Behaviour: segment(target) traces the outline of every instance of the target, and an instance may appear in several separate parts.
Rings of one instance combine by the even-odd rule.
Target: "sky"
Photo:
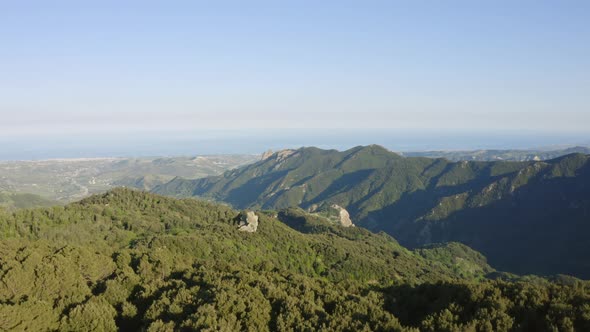
[[[590,133],[590,1],[345,1],[59,1],[18,1],[0,1],[0,138],[96,135],[133,133],[225,131],[310,128],[321,129],[471,132],[531,132],[537,135],[576,134],[583,136]]]

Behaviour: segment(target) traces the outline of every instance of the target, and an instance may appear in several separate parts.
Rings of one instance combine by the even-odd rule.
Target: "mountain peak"
[[[372,144],[362,147],[362,150],[369,151],[375,153],[394,153],[382,146],[377,144]]]
[[[284,149],[273,153],[272,150],[270,150],[263,154],[262,159],[263,160],[271,159],[275,159],[277,161],[281,161],[296,153],[297,151],[298,150],[288,149]]]
[[[374,155],[378,155],[394,157],[401,157],[399,154],[395,153],[380,145],[376,144],[372,144],[364,146],[358,146],[345,151],[345,153],[352,154],[357,154]]]

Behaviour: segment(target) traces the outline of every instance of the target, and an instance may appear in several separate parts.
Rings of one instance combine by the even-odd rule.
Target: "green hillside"
[[[313,148],[281,151],[260,162],[213,177],[191,181],[178,178],[155,188],[156,193],[178,196],[197,196],[226,202],[238,208],[278,209],[295,206],[306,209],[313,205],[327,202],[340,205],[349,211],[355,224],[376,231],[384,231],[394,236],[405,246],[415,247],[431,243],[454,241],[462,242],[486,255],[492,264],[500,269],[518,273],[551,274],[563,273],[590,279],[590,266],[585,258],[590,251],[590,243],[584,240],[590,229],[590,166],[588,155],[572,154],[548,161],[508,162],[452,162],[445,159],[433,159],[417,157],[402,157],[376,145],[354,148],[343,152]]]
[[[298,209],[258,212],[260,223],[255,233],[240,232],[236,224],[239,212],[228,207],[189,199],[180,200],[123,189],[116,190],[65,206],[0,213],[0,329],[12,331],[183,331],[209,330],[230,331],[283,331],[306,330],[349,331],[435,331],[480,330],[498,331],[521,330],[547,331],[590,328],[590,284],[575,280],[564,283],[554,283],[537,278],[508,281],[483,279],[483,274],[493,272],[481,255],[459,244],[430,247],[410,252],[388,235],[371,233],[360,228],[342,228]],[[276,213],[284,222],[273,218]]]

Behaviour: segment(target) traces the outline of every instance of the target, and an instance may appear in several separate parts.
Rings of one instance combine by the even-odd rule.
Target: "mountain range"
[[[309,208],[320,203],[336,204],[348,210],[354,224],[376,232],[383,231],[393,236],[403,245],[413,248],[428,244],[455,241],[465,244],[484,254],[492,265],[501,270],[524,274],[530,273],[547,275],[562,273],[590,279],[590,266],[586,258],[590,250],[590,243],[584,239],[590,229],[590,158],[583,154],[572,154],[546,161],[509,162],[505,161],[482,162],[476,161],[453,162],[443,158],[404,157],[376,145],[356,147],[345,151],[305,148],[281,151],[267,155],[259,162],[226,172],[222,175],[193,180],[177,178],[154,189],[156,193],[180,197],[199,197],[228,203],[234,207],[276,210],[291,207]]]
[[[561,149],[548,148],[544,149],[514,150],[484,150],[462,151],[432,151],[410,152],[404,152],[403,155],[409,157],[417,157],[444,158],[453,161],[497,161],[501,160],[506,161],[536,161],[554,159],[566,155],[574,153],[590,154],[590,148],[585,146],[574,146]]]

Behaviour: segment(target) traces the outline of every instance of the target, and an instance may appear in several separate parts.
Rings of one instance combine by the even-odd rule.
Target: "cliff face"
[[[354,227],[354,223],[353,225],[351,218],[350,220],[350,215],[348,211],[340,206],[336,204],[331,205],[332,208],[338,211],[339,222],[341,226],[346,227]]]
[[[350,215],[347,210],[340,206],[336,204],[330,204],[325,203],[318,205],[314,204],[307,209],[308,212],[316,216],[322,217],[333,223],[337,223],[339,226],[346,227],[353,227],[355,226],[352,222]]]

